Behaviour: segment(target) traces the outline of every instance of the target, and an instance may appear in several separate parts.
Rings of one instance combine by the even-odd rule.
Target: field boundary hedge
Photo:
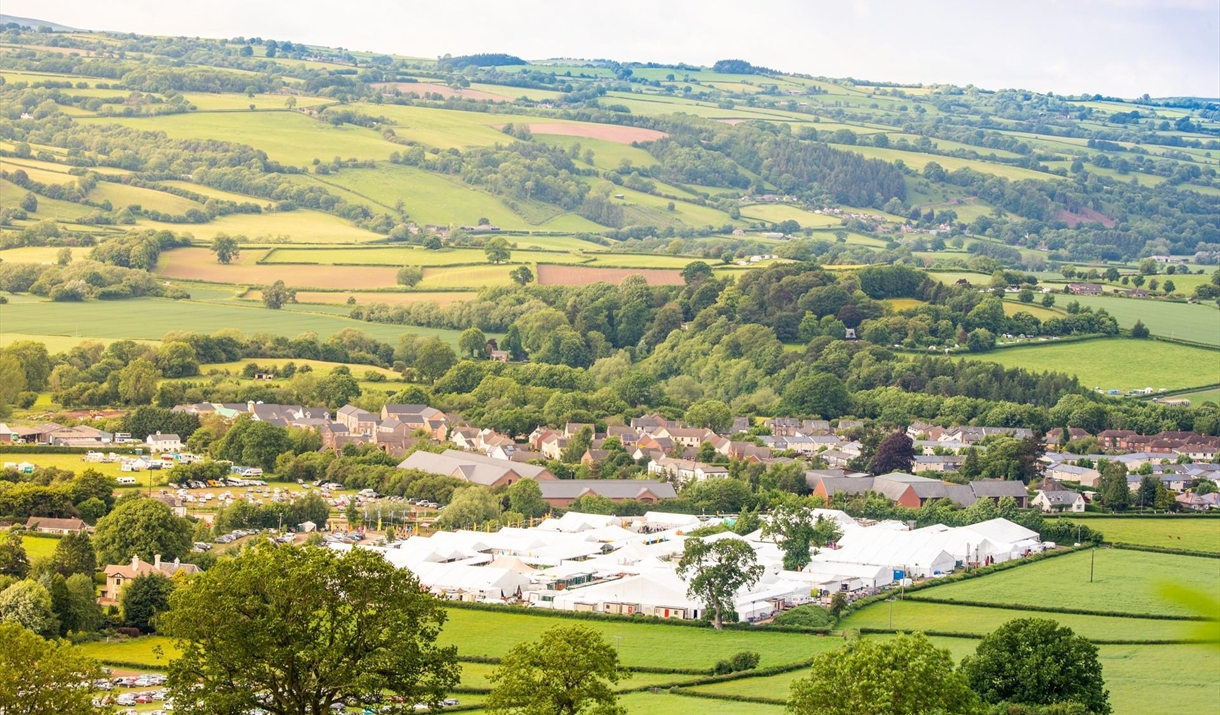
[[[1011,604],[966,600],[959,600],[917,595],[905,600],[934,604],[1035,612],[1136,619],[1180,621],[1207,621],[1206,617],[1171,614],[1140,614],[1127,612],[1098,610],[1051,606],[1033,606],[1026,604]]]
[[[0,454],[76,454],[83,455],[90,452],[114,452],[118,454],[134,454],[135,448],[130,447],[116,448],[112,445],[99,445],[95,447],[62,447],[43,445],[12,444],[10,445],[0,445]]]
[[[1115,542],[1111,544],[1115,549],[1188,556],[1204,558],[1220,559],[1220,553],[1163,547],[1122,542]]]
[[[910,633],[921,633],[930,637],[937,637],[981,640],[985,638],[987,634],[929,630],[909,629],[896,629],[873,627],[861,627],[856,630],[862,635],[894,635]],[[1206,643],[1210,641],[1199,639],[1085,639],[1095,645],[1134,645],[1147,646],[1170,645],[1189,645]]]
[[[1083,512],[1081,513],[1065,514],[1059,518],[1070,520],[1081,519],[1152,519],[1175,520],[1202,519],[1213,519],[1220,520],[1220,513],[1198,512],[1172,513],[1165,512],[1157,513],[1123,513],[1101,512]]]
[[[673,695],[736,702],[745,702],[774,705],[786,705],[788,700],[758,696],[723,694],[692,690],[687,687],[670,687],[667,692]]]

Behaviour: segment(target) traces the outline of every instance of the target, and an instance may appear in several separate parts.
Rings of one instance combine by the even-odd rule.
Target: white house
[[[1085,511],[1085,499],[1081,493],[1070,490],[1053,490],[1049,491],[1039,490],[1031,503],[1034,507],[1040,508],[1044,512],[1074,512],[1079,513]]]
[[[158,430],[155,434],[151,434],[146,438],[146,442],[151,452],[176,452],[184,450],[184,446],[178,434],[170,433],[162,433]]]

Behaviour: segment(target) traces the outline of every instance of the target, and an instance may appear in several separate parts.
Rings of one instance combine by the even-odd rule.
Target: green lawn
[[[170,638],[155,636],[147,636],[136,639],[126,639],[109,642],[101,641],[86,643],[80,646],[86,655],[102,661],[122,662],[140,664],[153,668],[164,668],[168,660],[177,655],[177,651]],[[163,651],[163,655],[159,657],[156,651],[157,647]]]
[[[1128,518],[1117,517],[1113,518],[1095,518],[1071,520],[1101,532],[1107,541],[1197,551],[1220,552],[1220,519],[1180,518]]]
[[[1057,296],[1057,306],[1064,306],[1074,300],[1095,310],[1103,308],[1118,320],[1120,327],[1129,328],[1138,320],[1142,321],[1154,335],[1220,346],[1220,313],[1214,305],[1177,303],[1157,300],[1100,296]],[[1211,361],[1220,371],[1220,357]],[[1162,281],[1166,276],[1159,276]]]
[[[28,559],[32,562],[36,560],[48,558],[53,554],[59,543],[59,539],[25,534],[22,539],[22,544],[25,549]]]
[[[1098,549],[1070,554],[1015,568],[981,578],[968,580],[920,591],[920,596],[1002,604],[1042,605],[1143,614],[1175,614],[1190,615],[1190,611],[1162,598],[1157,591],[1162,585],[1176,584],[1215,594],[1220,591],[1220,559],[1204,558],[1110,549]],[[1090,561],[1095,555],[1093,582],[1089,581]]]
[[[1084,388],[1116,389],[1126,391],[1151,387],[1155,389],[1176,389],[1220,383],[1220,352],[1172,343],[1124,338],[1055,343],[1051,342],[1011,348],[998,349],[984,354],[972,354],[961,358],[998,363],[1008,367],[1018,367],[1036,372],[1055,371],[1077,376]]]
[[[892,628],[905,631],[917,631],[922,630],[983,635],[994,630],[1008,621],[1021,618],[1046,618],[1055,620],[1089,639],[1173,640],[1191,637],[1195,624],[1181,621],[1092,616],[1051,613],[1037,613],[1028,611],[928,603],[911,600],[893,602]],[[881,602],[867,607],[849,616],[840,623],[841,628],[890,628],[890,602]],[[941,588],[917,594],[947,598],[951,596],[941,594]],[[1058,601],[1046,599],[1037,603],[1060,605]],[[1083,608],[1105,608],[1100,603]],[[986,581],[994,577],[988,576],[980,581]]]
[[[247,333],[267,332],[292,338],[311,330],[323,338],[347,328],[356,328],[380,340],[396,343],[399,336],[408,332],[423,336],[435,335],[455,345],[461,331],[365,322],[334,315],[293,310],[283,310],[273,313],[263,308],[237,303],[227,304],[145,298],[116,301],[90,301],[73,305],[67,309],[63,303],[46,302],[0,305],[0,314],[5,330],[32,336],[55,335],[71,337],[81,341],[93,338],[123,338],[159,340],[169,331],[188,331],[211,333],[226,329],[236,329]],[[503,267],[506,283],[508,267]]]
[[[744,219],[758,219],[774,223],[778,223],[787,220],[795,220],[803,227],[821,228],[826,227],[835,227],[841,225],[841,219],[831,215],[819,214],[794,206],[786,204],[758,204],[741,207],[741,213]]]
[[[1205,402],[1220,403],[1220,388],[1207,390],[1177,395],[1173,396],[1191,400],[1191,404],[1196,406]]]

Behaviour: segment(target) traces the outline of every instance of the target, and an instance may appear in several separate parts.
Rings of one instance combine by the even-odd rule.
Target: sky
[[[564,57],[709,65],[718,59],[735,58],[784,71],[895,82],[971,84],[988,89],[1016,88],[1065,94],[1093,93],[1130,98],[1142,95],[1220,97],[1220,0],[922,0],[774,0],[764,3],[718,0],[619,0],[615,2],[536,0],[523,4],[509,0],[348,0],[340,2],[313,0],[119,0],[115,3],[77,0],[4,0],[3,12],[81,28],[206,37],[258,37],[420,57],[502,51],[529,59]]]

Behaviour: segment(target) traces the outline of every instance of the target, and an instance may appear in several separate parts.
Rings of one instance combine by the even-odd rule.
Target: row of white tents
[[[707,525],[700,517],[651,511],[643,517],[618,517],[570,512],[530,528],[505,528],[493,533],[471,531],[439,532],[428,537],[416,536],[375,549],[396,567],[410,569],[425,587],[446,598],[485,602],[523,602],[542,608],[680,618],[699,618],[705,605],[687,596],[687,584],[675,571],[689,531]],[[736,609],[741,620],[752,620],[841,591],[856,596],[884,588],[903,578],[934,578],[964,567],[1002,562],[1044,550],[1037,533],[1001,518],[963,527],[930,526],[914,530],[899,522],[883,522],[864,527],[842,511],[816,509],[810,516],[836,520],[843,534],[835,548],[820,549],[803,571],[784,571],[782,549],[759,531],[742,536],[726,531],[702,539],[742,539],[751,546],[766,572],[757,584],[736,594]],[[350,549],[351,544],[334,544],[331,548]]]

